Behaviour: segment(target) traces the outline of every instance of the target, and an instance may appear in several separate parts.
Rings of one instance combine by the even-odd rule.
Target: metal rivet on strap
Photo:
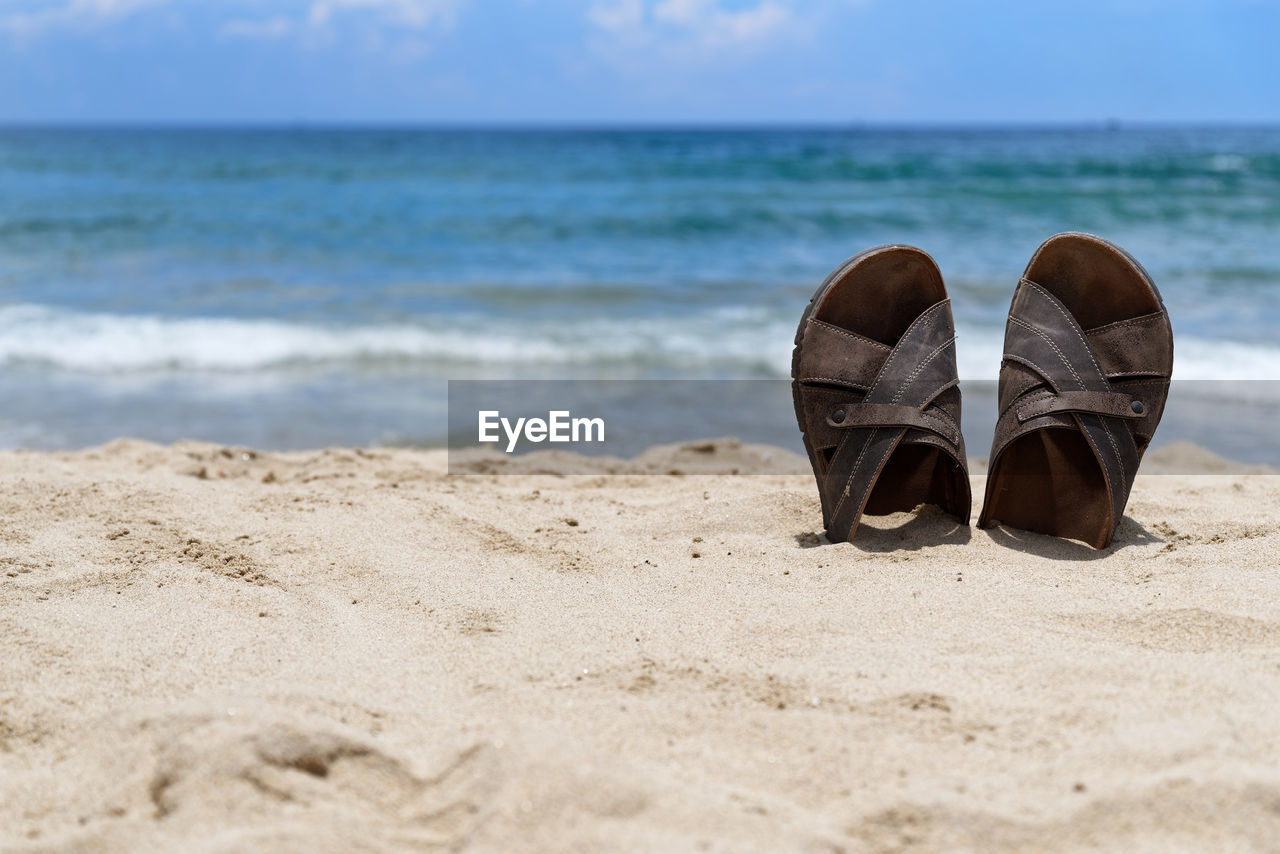
[[[831,415],[831,420],[837,424],[841,423],[845,420],[846,414],[843,409],[836,409]]]
[[[1131,404],[1130,408],[1135,414],[1142,415],[1144,412],[1144,405],[1141,401],[1135,400]]]

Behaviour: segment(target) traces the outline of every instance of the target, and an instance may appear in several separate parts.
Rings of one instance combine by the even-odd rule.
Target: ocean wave
[[[0,307],[0,363],[104,376],[187,373],[251,374],[292,369],[357,367],[370,370],[409,367],[447,375],[462,375],[474,367],[517,377],[530,371],[559,372],[584,377],[598,374],[702,378],[708,376],[787,377],[796,318],[765,309],[732,307],[695,311],[680,315],[631,318],[605,315],[569,321],[485,315],[435,316],[410,322],[344,326],[279,320],[91,313],[30,304]],[[1280,377],[1280,347],[1182,336],[1177,339],[1176,380],[1275,380]],[[958,333],[959,376],[966,380],[994,380],[1000,367],[1002,328],[961,326]]]
[[[1195,382],[1197,395],[1208,392],[1206,384],[1213,382],[1266,382],[1273,385],[1280,379],[1280,347],[1263,344],[1215,340],[1180,334],[1175,340],[1174,380],[1184,384]],[[958,329],[957,355],[960,378],[966,380],[994,380],[998,375],[1002,351],[1003,329],[966,329],[962,327]],[[1231,396],[1238,396],[1239,387],[1235,387]],[[1269,390],[1266,396],[1273,396],[1273,390]]]
[[[260,319],[173,317],[78,312],[37,305],[17,305],[0,308],[0,364],[41,366],[100,375],[158,372],[250,372],[280,369],[349,365],[417,366],[442,370],[478,367],[506,368],[517,374],[524,367],[560,368],[635,367],[637,371],[707,367],[769,375],[787,366],[794,326],[761,312],[728,308],[678,318],[656,317],[633,320],[605,317],[572,322],[474,315],[426,318],[412,323],[342,326]]]

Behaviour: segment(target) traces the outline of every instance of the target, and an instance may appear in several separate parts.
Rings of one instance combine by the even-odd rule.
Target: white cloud
[[[47,2],[18,12],[0,13],[0,29],[20,35],[31,35],[48,28],[62,26],[92,26],[116,19],[150,6],[157,6],[168,2],[168,0],[62,0],[62,2]]]
[[[313,25],[325,25],[337,15],[350,12],[362,12],[371,13],[379,17],[385,22],[415,29],[424,29],[435,24],[451,24],[459,6],[458,0],[315,0],[308,10],[307,19]]]
[[[593,4],[588,10],[588,19],[598,28],[616,34],[623,34],[644,29],[646,8],[643,0],[614,0],[614,2]]]
[[[213,8],[225,11],[226,16],[215,32],[222,37],[263,40],[298,35],[313,43],[330,41],[329,36],[354,33],[358,40],[384,39],[406,31],[416,33],[451,26],[465,0],[222,0]],[[144,10],[164,7],[192,9],[204,0],[0,0],[0,35],[7,33],[21,37],[29,37],[51,29],[90,28],[108,24]]]
[[[233,38],[254,39],[274,39],[281,38],[290,34],[295,30],[295,24],[293,20],[283,15],[260,19],[232,19],[224,23],[220,30],[221,35]]]
[[[727,9],[720,0],[600,0],[588,8],[588,21],[607,39],[622,46],[643,47],[669,54],[679,54],[691,57],[709,52],[757,48],[791,35],[801,20],[794,3],[789,0],[758,0],[753,5]]]
[[[243,17],[230,20],[221,27],[220,35],[230,38],[264,40],[296,37],[312,47],[332,45],[340,32],[344,41],[361,44],[376,50],[389,50],[397,62],[424,55],[430,46],[420,35],[428,30],[449,28],[454,22],[464,0],[309,0],[303,3],[296,3],[293,14],[256,18]]]

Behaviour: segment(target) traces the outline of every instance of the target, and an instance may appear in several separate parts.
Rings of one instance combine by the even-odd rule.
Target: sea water
[[[1008,299],[1031,253],[1044,238],[1063,229],[1092,231],[1121,244],[1143,262],[1162,290],[1177,336],[1176,377],[1263,390],[1280,372],[1280,128],[1162,126],[1037,128],[507,129],[319,128],[0,128],[0,447],[73,448],[128,435],[163,441],[194,438],[271,448],[443,442],[449,378],[776,379],[785,388],[796,321],[819,281],[844,258],[875,243],[918,244],[938,259],[953,300],[962,377],[994,381]],[[984,456],[989,434],[970,438],[970,453]],[[1199,441],[1222,444],[1210,418]],[[776,440],[800,446],[792,424]]]

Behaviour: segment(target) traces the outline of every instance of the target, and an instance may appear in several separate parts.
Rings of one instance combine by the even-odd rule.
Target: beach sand
[[[468,476],[447,476],[445,453],[398,450],[263,454],[191,442],[167,447],[126,440],[78,453],[0,453],[0,846],[6,851],[746,851],[1275,850],[1280,833],[1280,477],[1251,475],[1187,446],[1152,454],[1138,482],[1115,544],[1104,552],[1038,535],[960,527],[935,511],[866,520],[855,544],[827,545],[808,465],[796,458],[796,475],[689,474],[776,465],[782,451],[720,441],[592,463],[598,475],[555,476],[556,457],[472,459]]]

